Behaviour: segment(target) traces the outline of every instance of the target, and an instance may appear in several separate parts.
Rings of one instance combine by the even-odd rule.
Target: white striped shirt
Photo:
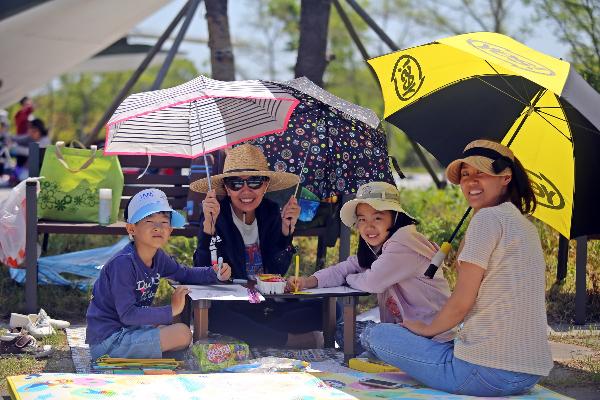
[[[545,263],[538,233],[534,225],[509,201],[496,206],[480,209],[472,218],[465,236],[464,247],[458,257],[458,261],[475,264],[485,269],[484,275],[475,304],[466,316],[455,341],[455,354],[459,359],[479,365],[511,371],[547,376],[553,366],[553,362],[547,337],[547,323],[545,303]]]

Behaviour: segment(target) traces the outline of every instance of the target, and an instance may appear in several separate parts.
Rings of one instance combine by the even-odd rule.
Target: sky
[[[267,43],[265,37],[257,25],[257,19],[254,9],[258,0],[229,0],[229,21],[235,59],[237,79],[275,79],[282,80],[293,79],[293,67],[295,63],[295,54],[284,51],[285,43],[281,41],[273,41],[277,52],[277,63],[275,67],[274,76],[270,76],[264,59],[257,55],[262,53],[256,50]],[[188,58],[193,61],[199,71],[210,74],[210,55],[206,41],[208,35],[205,17],[205,5],[201,2],[186,35],[193,40],[183,42],[179,50]],[[538,51],[557,57],[567,58],[568,47],[557,40],[548,23],[535,24],[536,30],[532,32],[524,39],[524,43]],[[185,3],[185,0],[175,0],[138,25],[134,30],[138,33],[160,35]],[[412,46],[434,40],[435,36],[424,35],[419,37],[414,37],[406,41],[405,45]],[[523,18],[532,14],[530,10],[519,6],[515,13]],[[147,39],[134,36],[135,42],[154,44],[156,39]],[[393,31],[387,33],[394,39]],[[347,12],[353,12],[347,6]],[[201,44],[194,40],[199,38]],[[176,36],[177,28],[172,35]]]

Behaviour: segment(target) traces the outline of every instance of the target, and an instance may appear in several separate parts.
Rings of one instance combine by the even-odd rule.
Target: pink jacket
[[[382,253],[368,270],[360,267],[356,256],[350,256],[347,260],[314,273],[318,281],[318,287],[331,287],[347,284],[356,289],[377,294],[381,322],[400,323],[405,319],[412,320],[419,320],[429,323],[446,302],[450,295],[449,285],[440,270],[432,280],[423,275],[439,247],[430,241],[417,231],[414,225],[407,225],[396,232],[382,245]],[[451,330],[436,336],[434,340],[441,342],[451,340],[455,333]]]

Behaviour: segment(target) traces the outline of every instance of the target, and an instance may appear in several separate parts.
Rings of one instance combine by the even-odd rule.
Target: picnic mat
[[[478,399],[478,397],[455,395],[425,387],[420,384],[402,372],[397,372],[379,373],[375,374],[358,372],[340,373],[333,373],[323,372],[311,374],[319,378],[329,387],[338,389],[349,395],[354,399],[371,399],[375,400],[388,399],[443,399],[447,400],[468,399]],[[537,384],[528,394],[520,396],[502,397],[496,397],[493,399],[550,400],[569,400],[570,398],[547,389]],[[398,389],[379,389],[363,385],[358,381],[362,378],[371,378],[380,379],[401,383],[402,387]]]
[[[358,373],[254,373],[232,373],[163,375],[154,376],[140,375],[70,374],[37,374],[8,377],[9,392],[14,400],[94,399],[103,398],[130,400],[138,398],[149,399],[196,399],[227,400],[231,399],[260,400],[278,399],[305,400],[409,399],[465,399],[474,397],[450,395],[446,393],[422,387],[403,373],[392,373],[370,374]],[[568,398],[537,385],[528,395],[512,397],[514,399],[531,399],[563,400]],[[402,383],[403,387],[399,389],[382,389],[370,388],[359,383],[359,379],[365,377],[377,378]]]

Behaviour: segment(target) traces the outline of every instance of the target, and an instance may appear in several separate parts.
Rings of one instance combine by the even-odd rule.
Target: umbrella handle
[[[437,270],[451,249],[451,243],[454,239],[463,223],[469,214],[472,208],[468,207],[449,239],[448,241],[443,243],[438,251],[434,256],[431,263],[428,268],[424,274],[424,275],[432,280]]]
[[[432,280],[437,270],[451,249],[451,244],[447,242],[444,242],[439,249],[432,259],[431,262],[424,275]]]

